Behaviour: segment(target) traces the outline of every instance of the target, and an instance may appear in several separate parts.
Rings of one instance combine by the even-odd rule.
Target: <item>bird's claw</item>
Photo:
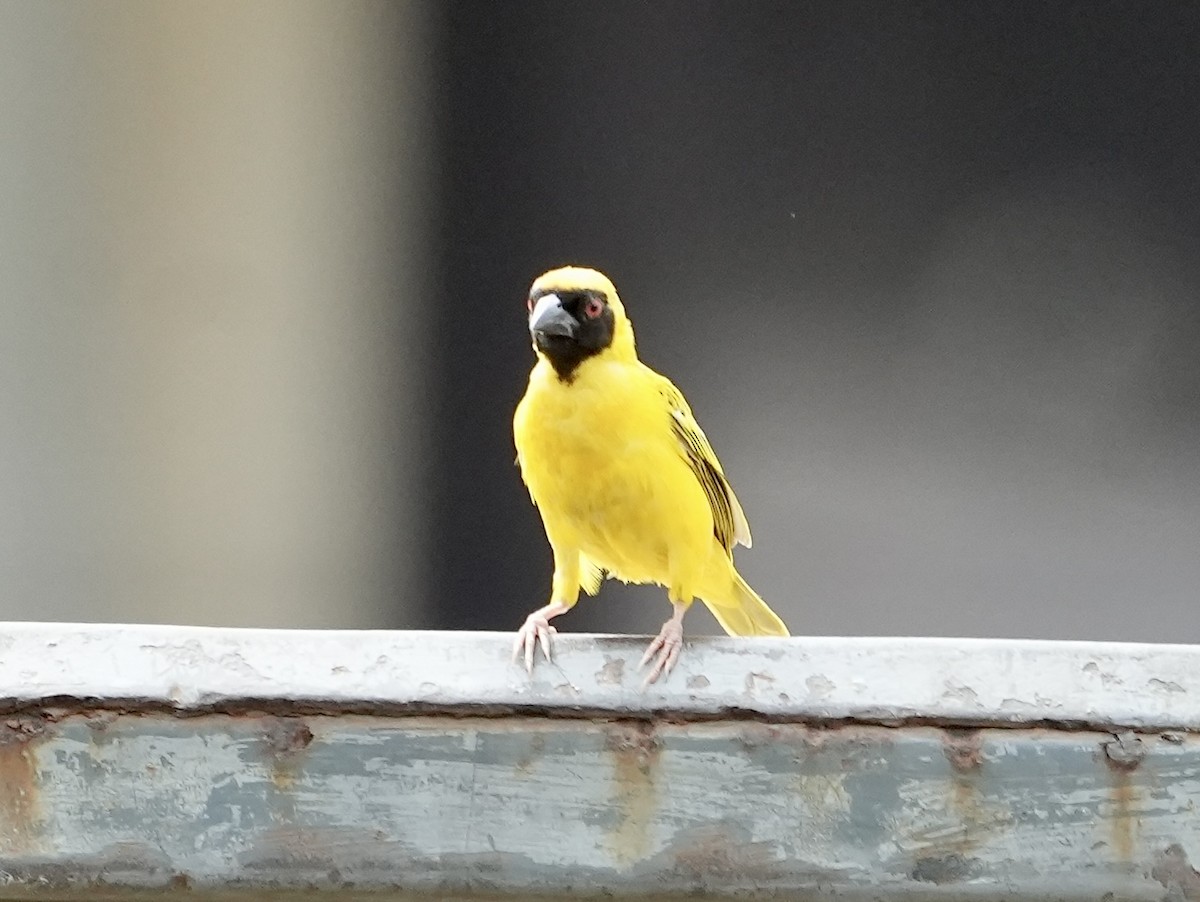
[[[652,662],[653,664],[643,683],[643,689],[658,680],[659,676],[668,676],[678,660],[683,644],[683,632],[681,623],[677,620],[673,619],[666,622],[659,633],[646,649],[639,666],[644,667]]]
[[[529,615],[517,634],[514,642],[512,658],[513,662],[517,662],[523,654],[525,670],[531,675],[536,648],[540,645],[547,662],[552,662],[552,635],[557,632],[556,628],[550,625],[547,617],[538,612]]]

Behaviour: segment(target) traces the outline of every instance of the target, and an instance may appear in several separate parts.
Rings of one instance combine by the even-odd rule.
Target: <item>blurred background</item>
[[[738,552],[739,569],[799,634],[907,634],[1200,641],[1200,6],[1141,2],[509,2],[343,0],[0,3],[0,619],[116,620],[263,626],[512,629],[548,596],[551,556],[512,459],[511,416],[532,362],[523,303],[531,279],[566,261],[601,267],[614,279],[633,318],[642,357],[683,389],[723,461],[754,528],[755,548]],[[610,584],[561,621],[561,629],[653,633],[670,612],[661,589]],[[689,629],[719,631],[697,604]]]

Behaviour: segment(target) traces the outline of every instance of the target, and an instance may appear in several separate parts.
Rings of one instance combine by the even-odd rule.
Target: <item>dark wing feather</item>
[[[659,375],[659,390],[668,406],[672,429],[679,441],[683,454],[703,490],[713,516],[714,534],[725,550],[731,552],[734,545],[739,542],[749,547],[751,543],[750,530],[743,511],[726,478],[719,462],[707,438],[696,421],[685,399],[675,386]]]

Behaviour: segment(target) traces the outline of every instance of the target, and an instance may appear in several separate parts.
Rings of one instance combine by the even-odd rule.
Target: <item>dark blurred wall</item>
[[[548,596],[551,556],[513,462],[510,419],[531,363],[522,302],[530,279],[564,261],[596,265],[612,275],[633,317],[643,358],[683,388],[722,458],[754,527],[755,549],[739,551],[739,567],[797,632],[993,635],[1200,641],[1200,319],[1195,298],[1200,287],[1200,8],[1192,4],[1079,2],[551,3],[452,2],[439,8],[440,281],[430,338],[438,371],[432,625],[510,629]],[[611,585],[562,621],[563,629],[653,630],[669,612],[662,591]],[[707,615],[692,614],[692,630],[715,630]]]

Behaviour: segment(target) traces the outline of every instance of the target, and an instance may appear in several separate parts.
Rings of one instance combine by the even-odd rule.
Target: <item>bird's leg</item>
[[[668,676],[675,665],[682,649],[683,639],[682,620],[690,605],[686,603],[673,602],[674,611],[670,619],[664,623],[659,633],[646,650],[639,666],[644,667],[653,661],[653,665],[643,685],[647,686],[657,680],[659,676]]]
[[[540,644],[545,657],[548,662],[552,661],[551,648],[551,637],[557,630],[548,623],[551,619],[564,613],[570,609],[570,605],[559,603],[551,603],[531,613],[518,631],[513,647],[512,661],[516,662],[523,652],[525,668],[531,675],[536,647]]]
[[[554,555],[555,567],[552,583],[551,602],[530,614],[518,632],[513,647],[513,662],[517,661],[523,652],[526,671],[531,675],[536,648],[540,644],[548,663],[552,660],[552,636],[557,630],[548,622],[571,609],[577,601],[580,590],[580,554],[578,548],[558,540],[547,528]]]

